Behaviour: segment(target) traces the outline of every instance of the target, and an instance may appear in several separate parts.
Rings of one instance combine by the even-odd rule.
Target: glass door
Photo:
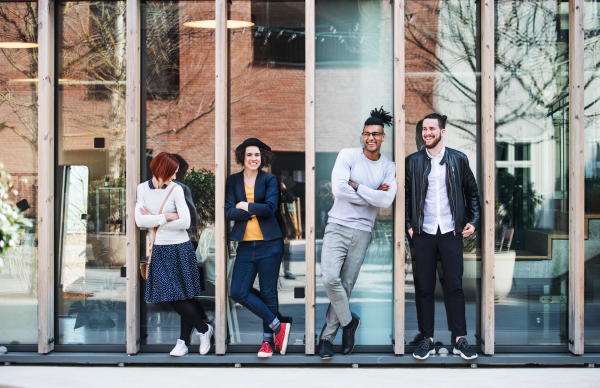
[[[382,107],[387,111],[393,112],[393,5],[390,1],[373,0],[352,2],[336,0],[316,2],[316,72],[315,76],[316,130],[316,191],[315,195],[316,219],[316,333],[318,338],[324,325],[329,302],[321,275],[321,255],[325,228],[328,222],[328,213],[333,205],[332,182],[332,170],[339,152],[346,148],[363,148],[361,137],[363,125],[371,110]],[[356,345],[392,345],[393,288],[393,207],[379,209],[372,232],[372,238],[350,299],[350,310],[361,318],[361,325],[356,335]],[[386,137],[381,149],[383,155],[393,161],[393,146],[394,128],[385,127]],[[341,344],[341,331],[337,332],[333,345]],[[333,350],[339,352],[335,345]]]

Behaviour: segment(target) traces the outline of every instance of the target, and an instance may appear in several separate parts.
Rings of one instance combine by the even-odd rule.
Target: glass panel
[[[38,164],[37,152],[38,128],[37,82],[38,51],[36,47],[28,48],[26,44],[37,43],[37,3],[12,2],[0,4],[0,42],[4,44],[9,42],[20,43],[16,48],[3,48],[0,57],[0,93],[2,100],[0,107],[0,115],[2,122],[0,126],[0,142],[2,149],[0,156],[0,190],[7,194],[9,198],[0,198],[0,203],[6,199],[11,202],[12,210],[17,208],[22,217],[30,221],[31,226],[25,229],[21,236],[16,238],[12,247],[7,246],[6,234],[0,233],[0,240],[6,244],[0,250],[0,344],[12,344],[37,343],[37,235],[36,220],[37,216]],[[7,210],[2,207],[0,211],[3,228],[7,225]],[[4,191],[7,177],[3,174],[9,174],[12,178],[12,189]]]
[[[515,0],[496,2],[495,118],[496,122],[496,144],[508,144],[510,151],[506,160],[496,162],[496,234],[497,238],[496,269],[496,345],[549,345],[568,344],[567,312],[569,256],[568,245],[568,80],[568,2],[534,1],[525,2]]]
[[[126,282],[122,270],[126,262],[125,243],[125,42],[125,2],[70,2],[57,4],[57,73],[59,80],[56,107],[58,130],[58,163],[55,179],[57,198],[56,240],[58,265],[57,284],[58,344],[125,344],[125,314]]]
[[[305,4],[304,0],[288,1],[251,0],[247,2],[234,2],[230,7],[230,19],[256,23],[250,28],[235,28],[229,30],[229,41],[231,65],[230,74],[230,173],[237,173],[243,168],[235,162],[235,150],[246,138],[255,137],[270,146],[274,154],[272,166],[264,170],[277,176],[281,186],[279,210],[283,220],[281,227],[284,237],[283,262],[279,270],[278,291],[279,315],[293,318],[289,346],[300,345],[294,350],[304,352],[305,316],[304,290],[305,284],[305,99],[305,59]],[[231,316],[234,335],[230,336],[230,344],[250,344],[260,346],[262,338],[262,320],[245,308],[236,304]],[[230,249],[230,266],[234,264],[236,257],[236,244],[232,243]],[[258,275],[252,288],[259,290]]]
[[[191,199],[188,203],[193,222],[188,234],[195,247],[202,292],[197,301],[203,308],[206,320],[212,321],[214,316],[215,283],[214,228],[214,147],[214,65],[215,61],[214,42],[214,30],[188,27],[187,22],[214,18],[214,2],[170,1],[151,1],[142,4],[142,103],[142,147],[146,150],[142,168],[141,181],[151,180],[152,174],[149,165],[153,157],[162,152],[177,154],[181,162],[175,181],[190,188]],[[151,304],[144,301],[146,283],[142,280],[141,294],[141,327],[143,344],[167,344],[171,347],[180,337],[180,316],[166,303]],[[147,261],[148,231],[142,230],[140,235],[141,243],[141,261]],[[191,335],[192,344],[196,346],[200,342],[197,335]]]
[[[600,3],[596,1],[587,1],[584,5],[584,39],[585,93],[584,97],[585,109],[585,228],[587,232],[585,243],[585,345],[600,345],[600,102],[600,39]]]
[[[339,0],[316,3],[316,73],[315,77],[316,97],[316,205],[316,333],[318,337],[324,327],[329,299],[323,284],[321,265],[324,230],[328,220],[328,214],[334,202],[332,190],[332,170],[341,149],[363,147],[361,140],[363,125],[372,109],[382,107],[387,111],[393,111],[393,34],[392,5],[389,1],[369,0],[351,2]],[[380,209],[372,229],[372,238],[350,298],[350,310],[361,318],[361,326],[356,335],[356,345],[391,345],[392,336],[393,288],[393,206]],[[386,137],[382,144],[381,154],[393,161],[393,128],[385,127]],[[341,329],[335,337],[334,345],[341,344]]]
[[[424,144],[422,136],[422,120],[429,113],[437,113],[448,116],[445,135],[443,141],[445,146],[465,153],[475,176],[479,182],[478,159],[478,139],[480,118],[478,108],[481,103],[479,95],[480,91],[480,54],[477,47],[477,29],[480,22],[477,5],[468,0],[441,1],[433,0],[407,0],[405,11],[406,61],[406,134],[405,153],[409,155],[421,149]],[[465,296],[465,310],[467,329],[467,341],[472,345],[477,345],[479,306],[481,266],[476,234],[463,240],[464,269],[462,283]],[[407,344],[416,345],[420,338],[420,330],[417,319],[413,270],[418,259],[414,255],[413,247],[407,255],[405,336]],[[435,297],[435,340],[449,347],[453,342],[450,325],[446,310],[447,301],[443,292],[443,272],[438,261]]]

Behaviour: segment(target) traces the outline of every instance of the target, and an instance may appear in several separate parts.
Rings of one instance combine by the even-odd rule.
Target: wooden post
[[[585,272],[584,241],[584,192],[585,188],[584,129],[584,26],[583,18],[584,0],[570,0],[569,7],[569,99],[570,103],[569,116],[569,157],[570,161],[569,170],[570,179],[569,186],[569,313],[569,350],[575,354],[580,355],[584,353],[584,276]]]
[[[140,141],[141,73],[140,68],[141,57],[140,44],[140,33],[141,13],[140,0],[127,0],[126,21],[127,36],[126,45],[126,169],[126,267],[127,274],[126,283],[126,348],[128,354],[136,354],[140,349],[140,273],[139,269],[140,249],[139,231],[135,222],[136,187],[140,182],[140,162],[141,158]]]
[[[216,54],[215,75],[215,196],[215,285],[216,289],[215,312],[215,340],[216,354],[222,355],[226,353],[227,321],[227,273],[228,247],[224,206],[225,202],[225,183],[227,176],[228,134],[227,128],[228,94],[227,70],[228,66],[227,11],[228,7],[227,0],[216,0],[216,7],[215,50]]]
[[[315,257],[315,141],[315,13],[315,0],[306,0],[305,16],[306,20],[305,25],[305,134],[306,141],[305,152],[306,186],[305,230],[306,244],[305,252],[306,274],[305,313],[305,354],[310,355],[315,354]]]
[[[38,352],[43,354],[51,352],[54,348],[54,198],[54,156],[55,138],[54,115],[55,85],[55,13],[53,0],[40,0],[38,4],[39,25],[38,40],[38,176],[38,307]]]
[[[399,355],[404,354],[405,310],[405,208],[405,84],[405,49],[404,26],[404,0],[394,0],[394,132],[394,152],[396,167],[397,191],[394,213],[394,302],[393,306],[394,326],[393,333],[394,343],[393,347],[394,353]]]
[[[494,2],[490,0],[485,0],[481,5],[481,49],[482,71],[481,79],[482,101],[482,127],[481,131],[482,141],[482,183],[482,220],[480,228],[482,251],[481,291],[481,320],[482,350],[487,355],[494,355],[494,348],[495,312],[494,308],[495,284],[494,276],[495,272],[495,171],[495,107],[494,54],[495,50],[494,43]]]

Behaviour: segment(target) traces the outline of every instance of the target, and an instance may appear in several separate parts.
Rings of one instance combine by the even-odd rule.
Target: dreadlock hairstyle
[[[444,129],[446,124],[447,116],[445,115],[441,115],[437,113],[432,113],[425,116],[426,117],[422,120],[429,119],[437,119],[438,121],[438,125],[440,129]]]
[[[370,117],[365,121],[364,126],[372,125],[376,125],[384,127],[384,125],[391,126],[393,117],[381,107],[380,110],[376,108],[370,112]]]

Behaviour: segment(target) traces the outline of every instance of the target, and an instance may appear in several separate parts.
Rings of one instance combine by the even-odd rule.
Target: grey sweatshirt
[[[332,172],[332,191],[335,198],[333,206],[329,212],[328,223],[333,223],[360,230],[371,231],[377,214],[380,207],[388,207],[393,203],[397,189],[395,176],[396,164],[381,154],[378,161],[372,161],[365,156],[362,148],[348,148],[340,151]],[[383,183],[390,185],[389,191],[381,191],[376,189]],[[348,179],[360,184],[356,192],[348,183]]]

